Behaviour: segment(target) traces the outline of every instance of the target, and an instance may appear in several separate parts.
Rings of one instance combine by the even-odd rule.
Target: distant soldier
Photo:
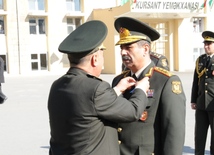
[[[210,153],[213,155],[214,153],[214,32],[210,31],[204,31],[202,34],[203,39],[205,54],[200,55],[197,59],[194,73],[192,86],[191,101],[191,106],[195,111],[195,155],[204,155],[205,153],[205,148],[208,130],[210,126],[211,132],[211,140]]]
[[[1,84],[5,82],[4,75],[4,61],[0,56],[0,104],[4,103],[4,102],[7,98],[2,91],[2,85]]]

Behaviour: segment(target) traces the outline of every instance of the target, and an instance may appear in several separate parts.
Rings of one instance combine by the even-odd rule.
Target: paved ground
[[[6,83],[2,85],[4,93],[8,96],[8,100],[4,104],[0,105],[0,155],[48,155],[49,141],[49,127],[47,107],[47,99],[49,91],[50,86],[55,79],[62,75],[56,74],[44,74],[42,75],[5,75]],[[183,73],[177,72],[173,72],[179,75],[183,83],[185,92],[187,97],[186,118],[186,133],[185,144],[184,148],[183,155],[194,155],[194,111],[190,109],[190,94],[192,79],[192,72]],[[110,83],[114,75],[101,75],[101,79],[102,78]],[[206,154],[209,154],[209,143],[207,143],[206,148]],[[208,142],[210,140],[209,135]]]

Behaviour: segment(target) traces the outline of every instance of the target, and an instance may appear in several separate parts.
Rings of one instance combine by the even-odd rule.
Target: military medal
[[[148,98],[152,98],[154,93],[154,89],[149,89],[147,92],[147,96]]]

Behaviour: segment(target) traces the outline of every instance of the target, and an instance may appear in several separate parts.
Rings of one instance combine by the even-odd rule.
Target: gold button
[[[207,83],[204,84],[207,85]]]
[[[208,76],[204,77],[207,78],[208,78]]]
[[[121,132],[122,130],[122,128],[118,128],[118,132]]]
[[[118,141],[119,144],[121,144],[121,141]]]
[[[209,91],[205,90],[205,94],[206,93]]]

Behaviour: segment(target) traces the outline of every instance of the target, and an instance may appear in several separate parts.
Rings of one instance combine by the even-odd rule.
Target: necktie
[[[207,58],[206,65],[206,67],[207,69],[210,62],[210,58],[211,59],[209,55]]]
[[[126,90],[123,95],[126,99],[129,99],[133,92],[135,88],[135,86],[134,84],[131,88]],[[133,74],[132,76],[137,82],[137,78],[135,74]]]
[[[137,78],[135,74],[133,74],[132,76],[137,82]]]

